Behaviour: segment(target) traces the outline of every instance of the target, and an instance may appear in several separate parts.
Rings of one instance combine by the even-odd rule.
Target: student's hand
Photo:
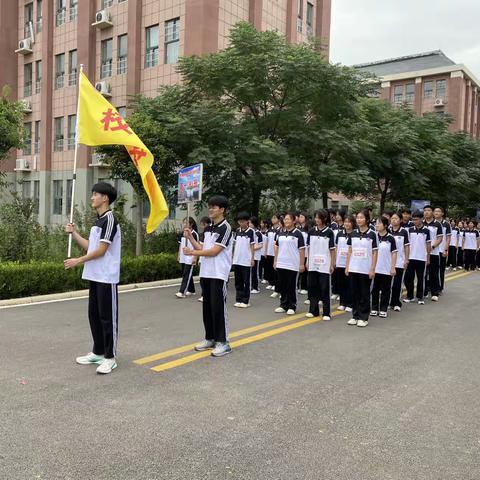
[[[299,267],[299,272],[301,273],[305,272],[305,265],[303,264],[302,263]]]
[[[191,228],[185,227],[183,231],[184,237],[188,239],[191,239],[192,237],[192,230],[190,229]]]
[[[81,263],[80,259],[78,258],[72,258],[64,260],[64,265],[65,269],[70,269],[75,267]]]
[[[396,271],[395,267],[392,267],[391,272],[391,276],[395,276],[396,275]]]
[[[251,263],[251,267],[254,267],[255,263],[255,260],[252,260]]]
[[[276,270],[277,269],[277,265],[275,261],[273,265],[274,270]]]
[[[187,248],[189,247],[184,247],[183,250],[184,255],[191,256],[193,252],[193,249]]]
[[[410,260],[405,260],[404,265],[404,269],[406,269],[408,267],[409,261]]]
[[[347,267],[345,270],[345,275],[348,276],[349,274],[349,270]]]
[[[335,266],[331,266],[330,269],[330,274],[334,274],[333,273],[335,269]]]
[[[67,234],[74,233],[76,231],[74,223],[68,223],[65,227],[65,231]]]
[[[446,251],[442,252],[442,256],[445,257],[449,256],[448,255],[448,251],[444,250]]]
[[[375,271],[374,270],[370,270],[369,273],[369,278],[372,279],[373,279],[375,275]]]

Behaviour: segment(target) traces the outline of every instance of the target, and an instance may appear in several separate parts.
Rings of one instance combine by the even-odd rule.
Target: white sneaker
[[[268,283],[267,280],[263,279],[262,281],[261,279],[261,284],[267,284]]]
[[[117,364],[115,358],[107,358],[109,359],[104,359],[104,361],[97,367],[96,372],[100,374],[107,374],[111,373],[113,369],[117,368]]]
[[[304,315],[308,318],[312,318],[315,316],[311,313],[309,312]]]
[[[357,325],[357,320],[353,318],[352,317],[349,321],[348,319],[347,325]]]
[[[97,355],[92,352],[91,352],[87,354],[88,355],[77,357],[76,359],[76,363],[83,365],[96,364],[101,364],[105,359],[104,355]]]
[[[337,310],[341,311],[345,311],[346,309],[346,307],[342,305],[339,305],[337,308]]]
[[[216,357],[220,357],[225,355],[231,353],[232,350],[229,344],[230,343],[218,342],[215,345],[215,347],[211,353],[212,356]]]
[[[358,320],[357,323],[357,327],[364,327],[368,326],[368,321],[362,320]]]
[[[240,308],[246,308],[250,307],[250,306],[249,302],[248,304],[243,303],[239,303],[238,306]]]
[[[410,303],[414,302],[414,299],[406,298],[404,298],[403,301],[405,303]]]
[[[310,305],[310,300],[308,299],[304,301],[304,304],[309,305]]]
[[[331,319],[331,317],[330,316],[326,316],[326,315],[322,317],[322,320],[326,321],[330,321]]]
[[[288,309],[286,313],[288,314],[286,315],[294,315],[296,312],[292,309]]]
[[[272,285],[267,285],[265,288],[268,290],[273,290],[274,287],[270,286]]]
[[[453,271],[457,271],[457,268],[455,267],[454,266]]]
[[[395,306],[393,309],[394,311],[399,312],[401,311],[401,307],[399,306]]]
[[[194,348],[195,351],[203,351],[214,348],[215,344],[214,340],[203,340],[203,341],[196,345]]]
[[[284,313],[287,311],[281,307],[279,307],[275,309],[274,312],[277,313]]]
[[[193,292],[189,292],[187,291],[185,295],[188,297],[189,296],[195,296],[195,293]]]
[[[240,302],[236,302],[234,305],[234,307],[239,307],[240,306]]]
[[[254,294],[258,294],[261,292],[258,290],[251,290],[251,292],[249,293]]]
[[[279,293],[277,292],[275,292],[271,294],[270,297],[273,298],[277,298],[279,297]]]
[[[308,291],[303,289],[299,290],[299,293],[303,295],[307,295],[308,293]]]
[[[439,299],[438,296],[432,296],[431,299],[431,301],[436,302],[438,302]]]
[[[345,310],[347,312],[352,312],[353,310],[353,308],[351,307],[346,307]]]
[[[370,316],[376,316],[378,315],[378,311],[373,310],[370,312]]]
[[[336,294],[332,294],[330,298],[332,299],[330,300],[336,300],[337,296]]]
[[[203,302],[203,296],[202,296],[198,298],[199,303],[200,302]]]
[[[380,311],[379,313],[379,317],[383,318],[387,318],[387,312]]]
[[[186,295],[180,292],[177,292],[176,295],[177,298],[185,298],[186,296]]]
[[[424,305],[425,303],[425,301],[423,300],[418,300],[418,305]]]

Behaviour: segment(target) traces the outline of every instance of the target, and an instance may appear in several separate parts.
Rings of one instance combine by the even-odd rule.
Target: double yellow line
[[[230,339],[236,338],[251,334],[256,332],[261,332],[241,339],[230,342],[230,347],[235,348],[252,343],[286,332],[300,328],[307,325],[311,325],[322,321],[322,317],[306,318],[304,313],[281,318],[273,321],[267,322],[233,332],[229,334]],[[204,351],[195,353],[151,367],[152,371],[159,372],[167,370],[190,363],[203,358],[210,357],[211,351]],[[144,365],[187,352],[191,351],[197,343],[193,343],[134,360],[134,363],[138,365]],[[471,274],[468,272],[460,272],[447,275],[445,281],[454,280]],[[344,313],[343,311],[334,311],[331,316],[335,317]],[[294,322],[302,318],[304,319],[296,322]],[[277,328],[269,329],[276,326]],[[263,332],[261,330],[268,330]]]

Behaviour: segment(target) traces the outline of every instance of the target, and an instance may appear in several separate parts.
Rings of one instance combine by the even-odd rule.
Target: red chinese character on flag
[[[128,124],[124,122],[121,116],[117,112],[113,112],[113,110],[109,108],[106,112],[103,112],[104,117],[100,120],[104,125],[103,129],[106,131],[110,130],[111,131],[118,131],[122,130],[129,134],[133,133],[129,128]],[[111,124],[116,124],[116,126],[111,126]]]
[[[147,156],[147,152],[144,150],[140,148],[136,147],[133,147],[127,152],[131,155],[132,159],[138,169],[138,161],[142,158]]]

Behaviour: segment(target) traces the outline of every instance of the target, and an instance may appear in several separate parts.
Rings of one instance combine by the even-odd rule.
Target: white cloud
[[[480,17],[480,0],[332,0],[331,61],[349,65],[440,49],[455,62],[464,64],[480,79],[480,38],[478,24]]]

